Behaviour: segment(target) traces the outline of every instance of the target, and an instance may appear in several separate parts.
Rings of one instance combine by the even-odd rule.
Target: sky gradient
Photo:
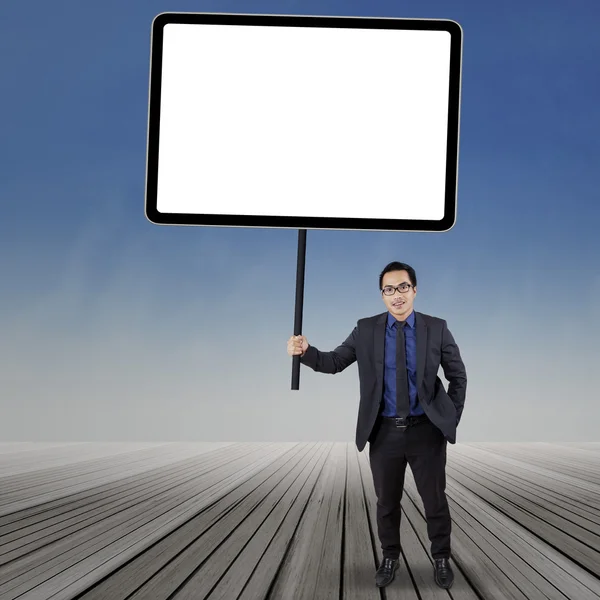
[[[376,285],[380,270],[393,259],[410,263],[420,279],[415,309],[446,319],[463,355],[470,383],[457,441],[598,441],[600,414],[596,370],[600,357],[600,198],[597,175],[600,162],[600,41],[596,30],[600,9],[596,1],[504,3],[426,1],[418,9],[408,2],[157,2],[32,2],[10,0],[0,5],[0,131],[0,285],[0,439],[7,441],[236,441],[353,440],[358,403],[357,366],[333,377],[302,369],[300,391],[290,392],[291,360],[284,349],[293,324],[297,232],[293,230],[158,227],[143,217],[150,27],[153,16],[166,10],[452,18],[464,29],[463,75],[457,224],[451,231],[437,234],[327,231],[308,231],[304,332],[311,344],[328,351],[345,339],[359,319],[385,310]]]

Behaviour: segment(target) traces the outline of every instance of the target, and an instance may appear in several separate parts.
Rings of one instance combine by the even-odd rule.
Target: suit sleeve
[[[309,346],[306,352],[300,359],[301,363],[320,373],[335,374],[341,372],[356,361],[356,349],[358,334],[358,327],[355,327],[351,334],[348,336],[344,342],[332,351],[327,352],[318,350],[315,346]]]
[[[464,406],[466,395],[467,380],[466,369],[461,357],[459,349],[452,335],[447,326],[444,320],[442,334],[442,349],[441,364],[445,377],[449,383],[448,388],[448,395],[452,401],[456,408],[457,416],[457,425],[460,420]]]

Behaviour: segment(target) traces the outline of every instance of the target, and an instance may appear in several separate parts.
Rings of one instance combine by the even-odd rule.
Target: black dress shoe
[[[376,587],[384,587],[390,584],[393,580],[395,576],[395,572],[399,566],[399,559],[384,558],[379,568],[376,573]]]
[[[437,559],[434,559],[434,576],[436,584],[440,587],[446,589],[450,588],[454,580],[454,575],[448,558],[441,558]]]

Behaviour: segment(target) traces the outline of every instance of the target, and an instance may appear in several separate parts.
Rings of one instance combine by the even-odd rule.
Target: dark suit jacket
[[[450,443],[456,443],[456,428],[460,419],[465,401],[467,380],[465,367],[458,348],[445,320],[424,314],[415,311],[417,358],[417,388],[419,401],[426,415],[439,428]],[[318,372],[334,374],[342,371],[357,361],[360,386],[360,400],[356,434],[356,444],[359,451],[363,450],[372,433],[383,402],[384,359],[385,329],[388,312],[359,320],[353,331],[341,345],[329,352],[321,351],[310,345],[300,362]],[[438,374],[440,365],[449,384],[447,392]]]

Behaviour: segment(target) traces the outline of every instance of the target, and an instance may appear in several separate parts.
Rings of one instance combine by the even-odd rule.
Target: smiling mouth
[[[404,305],[406,303],[404,302],[395,302],[391,304],[393,305],[391,306],[396,307],[400,307]]]

